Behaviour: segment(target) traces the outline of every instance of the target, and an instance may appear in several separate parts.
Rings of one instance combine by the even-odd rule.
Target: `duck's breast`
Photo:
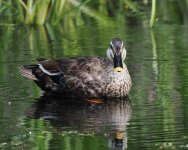
[[[112,72],[108,71],[107,71],[105,75],[103,76],[104,80],[103,82],[104,86],[103,85],[104,96],[109,97],[122,97],[126,96],[129,92],[131,87],[131,79],[128,71],[126,67],[124,70],[125,71],[120,72],[110,71]]]

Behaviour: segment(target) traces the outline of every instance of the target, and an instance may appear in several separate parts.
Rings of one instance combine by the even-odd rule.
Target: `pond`
[[[112,25],[110,22],[101,24],[91,21],[86,24],[72,25],[70,29],[67,25],[55,27],[48,25],[44,27],[36,27],[5,25],[0,26],[0,96],[0,149],[31,149],[98,150],[121,149],[135,150],[168,149],[188,149],[188,68],[188,27],[184,25],[180,25],[158,24],[153,30],[144,25],[125,25],[121,22]],[[109,41],[114,37],[119,37],[124,40],[127,51],[126,63],[132,78],[133,84],[129,97],[119,100],[115,99],[104,103],[93,104],[88,102],[67,99],[63,101],[54,97],[47,97],[43,96],[43,92],[31,81],[23,77],[19,74],[18,67],[24,64],[29,64],[36,63],[36,58],[56,58],[74,56],[87,56],[94,55],[105,57]]]

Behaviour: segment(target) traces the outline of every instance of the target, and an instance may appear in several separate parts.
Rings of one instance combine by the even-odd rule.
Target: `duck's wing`
[[[61,86],[62,84],[62,82],[61,81],[64,76],[64,75],[60,67],[60,65],[57,61],[53,60],[42,60],[44,61],[40,61],[38,64],[30,65],[22,65],[24,66],[20,67],[20,71],[21,75],[22,75],[30,79],[35,81],[38,85],[38,86],[42,88],[42,90],[52,89],[56,90],[57,88],[57,86]]]
[[[59,60],[63,71],[65,75],[64,78],[64,86],[65,84],[67,88],[65,88],[66,91],[70,93],[73,93],[80,96],[80,95],[84,97],[84,96],[91,97],[99,97],[101,93],[102,89],[102,85],[103,79],[102,77],[105,70],[108,66],[108,61],[104,59],[97,57],[79,57],[81,58],[71,59],[67,59]]]
[[[45,91],[49,89],[54,91],[58,89],[64,89],[68,91],[66,92],[71,92],[79,94],[89,95],[88,92],[94,96],[98,95],[93,91],[95,91],[93,87],[92,87],[95,80],[94,77],[99,77],[95,75],[97,74],[95,73],[101,72],[107,67],[107,61],[104,59],[96,57],[81,57],[77,58],[66,58],[55,60],[44,60],[35,65],[26,65],[21,67],[20,72],[22,75],[26,77],[35,81],[41,89]],[[100,73],[98,74],[100,77]]]
[[[63,74],[61,67],[61,65],[57,62],[59,61],[49,59],[49,60],[40,61],[37,65],[38,65],[38,66],[42,71],[43,72],[48,75],[51,76],[60,75],[58,74]]]
[[[92,74],[90,73],[101,71],[105,69],[108,65],[108,63],[109,63],[107,59],[105,59],[98,57],[79,57],[77,58],[65,58],[57,60],[57,61],[60,65],[61,66],[61,70],[66,74],[71,75],[71,74],[75,75],[75,74],[83,72],[83,73],[87,73]]]

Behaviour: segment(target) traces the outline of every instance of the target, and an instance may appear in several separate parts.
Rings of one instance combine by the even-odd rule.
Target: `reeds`
[[[156,0],[152,0],[152,7],[151,12],[150,25],[151,28],[154,26],[156,13]]]
[[[22,0],[17,0],[18,13],[21,21],[25,24],[33,24],[42,25],[48,20],[46,19],[56,18],[58,19],[63,13],[63,8],[66,1],[66,0],[31,0],[27,0],[27,2],[25,2]]]
[[[152,0],[151,2],[143,0],[144,1],[134,0],[119,0],[115,1],[111,0],[100,0],[96,1],[88,0],[14,0],[16,1],[10,0],[5,0],[7,1],[0,0],[0,13],[1,13],[0,17],[5,14],[9,13],[9,15],[4,15],[9,17],[9,19],[3,18],[5,20],[11,21],[15,23],[31,24],[42,25],[48,22],[52,24],[57,24],[65,20],[65,16],[71,17],[76,19],[77,15],[83,14],[86,16],[91,17],[95,19],[99,22],[105,23],[107,24],[109,20],[112,22],[120,16],[125,16],[124,19],[125,22],[129,22],[129,19],[132,20],[132,18],[142,21],[146,18],[148,19],[148,26],[153,27],[156,21],[156,11],[159,21],[176,22],[188,22],[188,1],[184,0],[178,1],[179,0],[170,1],[172,0],[160,1]],[[147,14],[149,9],[151,9],[151,13]],[[82,21],[84,23],[84,16]]]
[[[37,24],[39,25],[44,24],[44,23],[46,19],[47,12],[48,6],[50,2],[50,0],[37,0],[39,1],[29,0],[25,1],[21,0],[16,0],[16,4],[18,12],[18,21],[19,21],[25,24]]]

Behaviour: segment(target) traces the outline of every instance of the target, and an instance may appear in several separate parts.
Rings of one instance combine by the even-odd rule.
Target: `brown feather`
[[[32,80],[38,81],[39,80],[35,77],[36,76],[32,74],[32,70],[30,69],[28,69],[23,66],[22,65],[19,69],[20,74],[25,77]]]

